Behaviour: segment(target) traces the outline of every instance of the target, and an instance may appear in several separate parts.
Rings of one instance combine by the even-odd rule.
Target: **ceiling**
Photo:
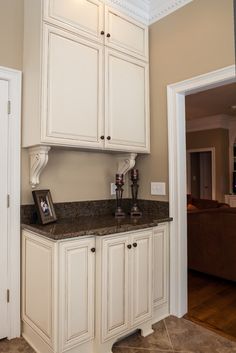
[[[186,119],[191,120],[210,116],[221,115],[236,116],[236,109],[232,110],[231,106],[236,106],[236,82],[231,84],[225,85],[194,94],[186,96]]]
[[[189,3],[194,0],[103,0],[105,3],[110,4],[115,7],[119,10],[140,21],[148,25],[153,23],[166,16]]]

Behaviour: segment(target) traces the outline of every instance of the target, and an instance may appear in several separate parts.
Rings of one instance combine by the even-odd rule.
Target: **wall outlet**
[[[115,183],[111,183],[110,185],[111,195],[115,195],[116,193],[116,187]]]
[[[166,184],[163,182],[151,182],[151,195],[166,195]]]

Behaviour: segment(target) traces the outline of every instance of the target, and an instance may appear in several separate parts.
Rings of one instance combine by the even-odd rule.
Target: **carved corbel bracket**
[[[48,161],[48,152],[50,151],[51,147],[47,146],[39,146],[41,145],[29,148],[30,164],[30,183],[33,189],[34,188],[39,184],[39,179],[42,172],[46,166]]]
[[[127,154],[123,154],[118,157],[118,169],[117,173],[122,174],[124,175],[128,173],[128,171],[134,168],[136,160],[137,154],[138,153],[125,153]]]

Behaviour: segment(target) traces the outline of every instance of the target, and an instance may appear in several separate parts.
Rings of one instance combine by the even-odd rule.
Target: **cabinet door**
[[[56,291],[54,286],[55,266],[54,259],[55,255],[53,243],[38,236],[24,231],[23,233],[22,252],[22,319],[51,347],[54,345],[54,335],[56,328],[54,324],[55,311],[54,310],[55,295]]]
[[[117,238],[106,239],[103,244],[102,265],[102,333],[103,341],[108,339],[122,332],[125,332],[128,328],[128,285],[129,285],[128,278],[128,258],[130,250],[127,247],[129,238],[126,236],[121,236]]]
[[[73,0],[45,0],[44,5],[44,20],[56,25],[60,26],[66,29],[87,37],[94,40],[103,41],[103,36],[100,35],[101,30],[104,30],[103,25],[103,4],[98,0],[81,0],[77,1]]]
[[[110,47],[124,52],[137,58],[148,61],[148,27],[142,24],[123,14],[112,8],[105,6],[105,44]]]
[[[131,290],[131,325],[135,326],[139,323],[141,323],[150,318],[152,314],[152,230],[148,230],[132,235],[132,250],[131,254],[132,258],[131,265],[131,281],[132,285]]]
[[[60,335],[59,333],[61,352],[81,343],[89,340],[94,337],[94,309],[95,293],[94,289],[95,279],[95,253],[90,250],[95,247],[95,241],[92,237],[88,239],[82,239],[74,241],[69,241],[60,245],[59,254],[60,263],[59,268],[59,285],[60,297],[59,304],[60,312],[59,316],[60,330]]]
[[[168,245],[169,247],[168,234],[168,225],[164,224],[159,226],[154,229],[153,242],[153,259],[154,281],[154,290],[153,303],[155,308],[167,302],[168,300],[168,283],[169,279],[168,275],[169,269],[169,255],[168,257],[169,252]]]
[[[107,48],[105,54],[105,104],[106,108],[105,113],[105,129],[106,133],[105,146],[108,149],[135,152],[149,152],[149,95],[148,72],[148,64]]]
[[[55,28],[44,25],[44,45],[43,68],[42,134],[42,142],[53,144],[66,145],[78,147],[85,147],[98,148],[103,146],[100,136],[103,128],[103,122],[102,61],[102,46],[82,39]]]

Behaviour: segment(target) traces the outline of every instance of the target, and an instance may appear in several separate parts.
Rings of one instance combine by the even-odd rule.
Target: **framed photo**
[[[32,191],[33,197],[35,204],[40,224],[45,224],[53,222],[55,222],[57,219],[55,212],[51,195],[50,190],[35,190],[37,191]]]

